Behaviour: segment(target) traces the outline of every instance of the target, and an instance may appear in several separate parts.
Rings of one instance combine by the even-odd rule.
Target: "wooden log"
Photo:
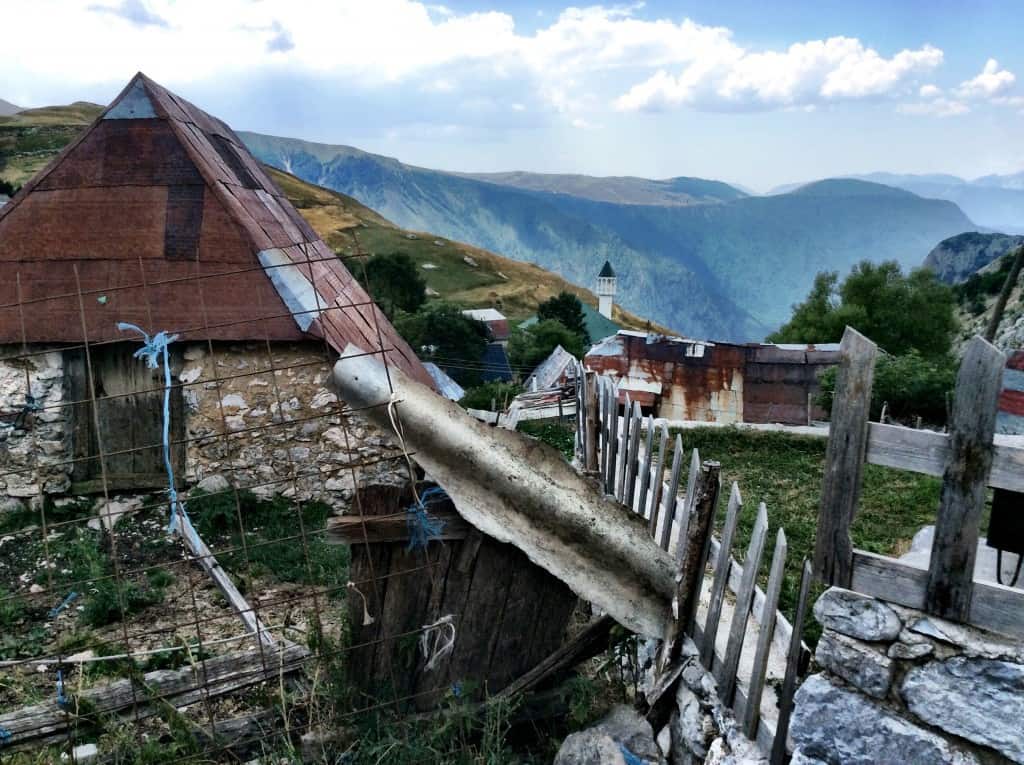
[[[925,607],[928,572],[897,560],[855,549],[852,588],[858,592],[890,602],[921,610]],[[992,583],[975,581],[967,621],[972,625],[1016,638],[1024,637],[1024,594],[1019,590]]]
[[[784,530],[780,528],[777,535],[766,592],[766,596],[759,621],[759,632],[747,695],[743,721],[743,729],[748,738],[755,738],[760,717],[760,707],[766,678],[767,668],[773,635],[787,552],[787,543]]]
[[[651,477],[653,438],[653,417],[648,417],[642,464],[640,468],[641,478],[636,506],[636,510],[641,516],[646,518],[648,514],[648,500]]]
[[[657,540],[658,521],[661,515],[661,505],[664,486],[664,475],[668,452],[668,428],[662,423],[660,437],[658,458],[653,478],[653,490],[650,505],[650,514],[649,531],[652,538]]]
[[[701,662],[706,667],[710,667],[712,663],[724,596],[729,581],[730,569],[733,563],[731,551],[739,516],[742,506],[742,500],[738,484],[733,482],[728,503],[726,518],[723,526],[721,541],[715,567],[701,651]]]
[[[786,670],[779,698],[779,712],[773,744],[771,750],[771,765],[783,765],[786,760],[789,723],[793,708],[800,663],[803,648],[802,637],[811,581],[813,577],[810,563],[805,559],[802,566],[797,605],[786,663]]]
[[[328,520],[327,537],[329,541],[351,545],[388,542],[408,542],[410,537],[408,515],[403,513],[379,517],[374,516],[363,518],[351,514],[335,517]],[[434,510],[428,508],[429,516],[443,524],[441,531],[433,538],[437,540],[450,540],[465,539],[472,527],[453,510]]]
[[[1005,356],[996,348],[978,335],[968,343],[958,374],[950,423],[950,447],[944,474],[930,562],[925,611],[949,619],[963,622],[969,618],[978,535],[985,504],[986,487],[993,457],[991,448],[995,427]]]
[[[678,502],[678,491],[682,466],[683,450],[681,438],[678,434],[675,443],[675,448],[667,491],[664,498],[663,523],[659,545],[667,551],[669,547],[674,519]]]
[[[720,698],[725,705],[731,705],[737,680],[737,673],[743,645],[743,640],[751,608],[757,573],[759,569],[768,529],[767,509],[761,502],[744,562],[744,567],[740,588],[737,594],[723,666],[717,676]]]
[[[848,588],[852,571],[852,545],[849,530],[858,506],[867,441],[872,386],[877,346],[851,327],[846,327],[841,344],[840,360],[832,408],[830,431],[826,456],[814,557],[814,572],[823,582]]]
[[[127,678],[72,694],[71,705],[63,708],[51,700],[0,715],[0,728],[12,734],[5,750],[14,751],[66,739],[72,730],[97,724],[105,715],[120,713],[131,708],[133,719],[141,719],[159,713],[161,700],[180,707],[243,689],[297,669],[310,657],[305,648],[291,644],[276,648],[264,647],[262,651],[247,651],[216,656],[177,670],[158,670],[147,673],[140,679]]]
[[[593,621],[573,639],[567,642],[527,672],[522,675],[500,692],[499,696],[508,698],[531,691],[585,661],[599,654],[607,647],[612,629],[616,626],[615,620],[606,615]]]
[[[678,627],[682,633],[691,633],[700,598],[704,573],[720,486],[720,463],[715,461],[704,461],[695,480],[692,508],[685,538],[681,539],[677,551],[679,566],[677,597],[679,605]]]
[[[630,422],[630,438],[627,453],[622,502],[632,510],[636,511],[635,496],[635,484],[639,461],[641,412],[639,403],[634,402]]]

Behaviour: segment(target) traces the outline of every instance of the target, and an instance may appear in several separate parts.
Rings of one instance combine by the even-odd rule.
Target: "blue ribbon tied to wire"
[[[407,509],[407,521],[410,537],[408,549],[426,548],[430,541],[439,537],[445,525],[445,521],[430,515],[427,510],[428,506],[438,503],[447,498],[445,491],[439,487],[433,487],[416,497],[414,504]]]
[[[119,322],[116,327],[121,331],[131,330],[142,336],[143,346],[134,352],[133,357],[144,360],[149,369],[159,369],[162,363],[164,378],[162,436],[163,458],[168,479],[168,493],[171,510],[167,531],[171,533],[182,530],[181,519],[186,518],[184,505],[178,499],[170,455],[170,444],[169,440],[171,375],[168,346],[177,339],[178,335],[168,335],[164,330],[152,336],[134,324]]]

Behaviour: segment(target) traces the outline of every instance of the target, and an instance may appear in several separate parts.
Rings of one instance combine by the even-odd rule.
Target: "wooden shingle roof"
[[[322,337],[339,353],[351,342],[369,352],[385,349],[389,361],[428,386],[432,380],[413,352],[341,262],[289,202],[230,127],[139,73],[94,123],[0,209],[0,343],[41,342],[77,343],[118,340],[117,322],[128,322],[156,331],[176,332],[185,339],[282,341]]]

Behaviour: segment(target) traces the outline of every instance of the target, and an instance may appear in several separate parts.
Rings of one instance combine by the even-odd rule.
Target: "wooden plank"
[[[729,581],[730,569],[733,564],[731,551],[740,512],[742,508],[742,497],[737,483],[733,482],[728,503],[726,517],[722,531],[722,537],[715,566],[701,652],[701,662],[706,667],[710,667],[713,657],[725,591]]]
[[[628,392],[625,397],[620,437],[618,443],[618,461],[616,465],[617,479],[615,483],[615,495],[621,504],[628,504],[625,496],[626,476],[629,459],[630,432],[632,424],[632,403]]]
[[[958,374],[949,428],[950,440],[930,561],[925,610],[941,617],[963,622],[969,617],[978,535],[985,504],[986,488],[993,458],[991,446],[994,433],[1005,355],[979,335],[968,343]]]
[[[598,443],[599,421],[597,375],[593,372],[587,372],[584,387],[587,407],[585,427],[586,435],[585,441],[586,449],[585,469],[589,472],[595,472],[598,468]]]
[[[646,518],[648,514],[648,497],[650,488],[653,440],[653,436],[652,417],[648,417],[647,428],[642,464],[640,468],[641,474],[641,478],[636,505],[636,510],[641,516]]]
[[[681,469],[682,465],[683,448],[681,437],[677,435],[675,443],[675,448],[667,491],[664,497],[663,524],[659,543],[662,549],[668,551],[673,523],[676,512]]]
[[[852,589],[864,594],[911,608],[924,609],[928,579],[928,570],[914,567],[900,561],[860,550],[854,550]],[[1024,637],[1024,592],[994,583],[975,581],[967,621],[972,625],[1016,638]]]
[[[877,346],[852,328],[847,326],[841,343],[840,360],[832,408],[829,440],[827,448],[814,557],[814,573],[825,583],[848,587],[852,570],[852,547],[849,530],[858,506],[867,441],[870,404]]]
[[[612,447],[614,440],[614,433],[616,426],[615,414],[616,406],[613,399],[614,395],[613,386],[608,378],[601,378],[604,383],[603,398],[604,405],[603,412],[604,423],[603,430],[602,462],[601,467],[605,494],[612,494],[610,477],[612,473]]]
[[[408,515],[371,516],[362,519],[357,515],[348,514],[329,519],[327,529],[328,541],[339,542],[351,545],[387,542],[405,542],[410,539]],[[453,510],[428,510],[432,519],[439,520],[444,524],[440,533],[430,538],[440,540],[455,540],[465,538],[472,527]]]
[[[700,598],[704,573],[720,486],[721,463],[714,461],[706,461],[701,466],[694,486],[692,509],[684,538],[680,539],[677,549],[677,559],[679,563],[679,573],[677,577],[677,600],[679,605],[678,625],[683,632],[691,633]]]
[[[623,489],[623,504],[630,508],[635,510],[635,484],[638,467],[641,414],[639,402],[634,402],[630,422],[630,436],[626,459],[625,478]]]
[[[668,429],[662,424],[661,429],[658,458],[653,479],[653,490],[650,505],[650,513],[649,532],[652,538],[656,540],[661,507],[662,495],[664,488],[664,475],[668,452]]]
[[[787,543],[784,530],[780,528],[777,535],[766,592],[766,598],[762,607],[758,637],[744,713],[743,728],[746,735],[751,738],[755,736],[760,715],[760,709],[774,629],[787,552]]]
[[[805,559],[803,563],[797,605],[786,663],[786,670],[779,698],[779,713],[776,725],[775,735],[771,750],[770,765],[784,765],[787,755],[787,743],[789,723],[793,708],[802,650],[802,636],[811,582],[813,577],[810,563]]]
[[[767,511],[765,505],[761,502],[746,555],[740,588],[737,594],[724,661],[720,673],[716,677],[722,702],[727,705],[731,704],[736,684],[736,678],[743,645],[743,640],[750,611],[758,572],[768,529]]]

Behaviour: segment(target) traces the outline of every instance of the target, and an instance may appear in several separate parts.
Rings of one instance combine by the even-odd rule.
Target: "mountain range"
[[[693,336],[724,340],[758,340],[788,318],[792,304],[804,298],[818,270],[845,272],[862,259],[895,259],[906,267],[916,267],[939,240],[978,227],[952,202],[928,199],[886,185],[858,180],[825,180],[772,196],[754,196],[722,182],[691,178],[656,180],[528,173],[460,174],[418,167],[358,149],[241,132],[250,150],[262,161],[316,184],[348,194],[405,228],[428,230],[552,270],[577,284],[592,285],[605,258],[611,261],[619,277],[618,301],[631,310]]]
[[[900,188],[926,198],[947,200],[956,203],[974,222],[985,228],[1011,233],[1024,233],[1024,172],[1007,175],[989,175],[970,180],[947,174],[927,174],[919,175],[876,172],[871,174],[842,176]],[[772,189],[771,194],[787,193],[806,184],[787,184]]]

